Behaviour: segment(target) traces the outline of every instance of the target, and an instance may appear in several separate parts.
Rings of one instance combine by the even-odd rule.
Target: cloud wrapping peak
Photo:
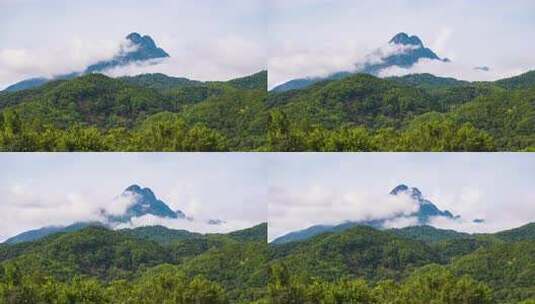
[[[316,185],[306,189],[297,189],[293,190],[280,188],[271,188],[269,195],[269,211],[270,239],[273,239],[289,231],[295,231],[315,225],[336,225],[348,221],[354,222],[397,217],[408,217],[419,210],[419,204],[406,193],[395,196],[384,193],[375,193],[364,191],[345,191],[341,192]],[[394,222],[388,225],[399,225],[403,223],[408,224],[410,220]]]

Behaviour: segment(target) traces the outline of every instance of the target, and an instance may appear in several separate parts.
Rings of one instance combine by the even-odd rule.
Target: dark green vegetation
[[[341,79],[322,81],[304,89],[278,93],[274,92],[266,93],[267,71],[250,76],[225,82],[201,82],[155,74],[151,74],[113,79],[97,74],[83,76],[75,79],[54,81],[38,88],[12,93],[0,92],[0,150],[7,151],[527,151],[535,149],[535,72],[495,82],[468,82],[426,74],[382,79],[361,73]]]
[[[277,110],[271,117],[271,123],[268,133],[268,142],[277,150],[289,151],[298,150],[335,151],[489,151],[502,150],[506,151],[529,150],[535,146],[535,90],[534,71],[514,78],[493,82],[466,82],[425,74],[383,79],[363,74],[351,76],[340,80],[324,81],[302,90],[296,90],[283,93],[270,93],[268,99],[271,106]]]
[[[220,151],[253,149],[261,144],[267,118],[262,119],[258,114],[265,102],[266,94],[267,71],[250,76],[225,82],[201,82],[155,74],[144,75],[114,79],[98,74],[92,74],[69,80],[59,80],[48,83],[38,88],[11,93],[0,91],[0,150],[5,151]]]
[[[259,303],[266,297],[267,275],[265,268],[269,251],[266,244],[267,224],[262,224],[252,228],[228,234],[213,234],[203,235],[181,231],[170,230],[160,226],[114,231],[101,227],[89,227],[79,231],[54,234],[38,241],[21,243],[16,245],[0,245],[0,303],[185,303],[213,304],[224,303]]]
[[[326,233],[308,240],[278,245],[270,245],[270,267],[268,291],[270,303],[359,303],[436,304],[535,303],[535,244],[534,223],[520,228],[495,234],[477,234],[473,235],[447,230],[441,230],[426,226],[382,231],[362,226],[339,232]]]

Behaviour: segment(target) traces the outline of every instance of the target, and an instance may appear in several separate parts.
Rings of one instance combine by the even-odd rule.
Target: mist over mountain
[[[105,209],[101,210],[101,214],[105,217],[110,224],[124,223],[129,222],[135,217],[141,217],[147,215],[151,215],[163,218],[176,219],[185,219],[186,215],[180,210],[174,211],[164,202],[157,198],[150,188],[143,188],[135,184],[126,188],[120,196],[119,199],[127,200],[129,204],[124,212],[120,214],[111,214]]]
[[[391,228],[387,224],[403,220],[415,221],[412,226],[417,226],[430,225],[432,220],[437,217],[455,220],[461,217],[457,215],[453,215],[450,211],[439,209],[434,203],[427,199],[417,187],[410,187],[404,184],[400,184],[390,191],[389,195],[396,196],[406,195],[418,205],[417,211],[408,214],[400,213],[393,216],[382,218],[373,218],[358,221],[348,220],[338,225],[315,225],[305,229],[289,233],[277,238],[272,242],[275,244],[281,244],[294,241],[305,240],[325,232],[338,232],[343,231],[352,227],[361,225],[370,226],[379,229]]]
[[[123,224],[131,224],[133,219],[145,216],[153,216],[160,219],[181,220],[192,222],[197,220],[191,217],[187,217],[185,213],[180,210],[173,211],[165,202],[159,199],[150,188],[133,184],[125,189],[110,205],[110,209],[117,208],[112,204],[120,204],[120,207],[127,207],[119,212],[112,212],[106,209],[100,209],[100,215],[101,221],[95,221],[79,222],[64,226],[58,225],[52,226],[48,226],[23,232],[6,240],[5,243],[10,244],[39,240],[49,235],[57,233],[78,231],[91,226],[105,227],[111,229],[116,228]],[[215,226],[225,224],[225,221],[216,218],[207,220],[205,224]]]
[[[325,80],[341,79],[356,73],[364,73],[373,75],[377,75],[383,70],[394,67],[404,68],[408,69],[415,65],[419,60],[424,59],[446,62],[450,62],[449,58],[441,58],[434,52],[431,49],[427,48],[419,37],[414,35],[411,36],[406,33],[402,32],[395,35],[389,42],[386,47],[380,48],[367,56],[364,62],[355,63],[355,69],[352,71],[342,71],[334,73],[326,77],[318,77],[297,79],[291,80],[275,87],[271,91],[278,92],[283,92],[296,89],[301,89],[309,86],[315,83]]]
[[[126,36],[126,43],[122,45],[118,53],[111,59],[100,61],[90,65],[82,71],[73,72],[68,74],[54,76],[53,78],[36,77],[24,80],[7,87],[5,91],[10,92],[14,92],[41,86],[48,82],[53,80],[72,79],[79,76],[92,73],[99,73],[114,68],[125,66],[134,63],[152,63],[152,61],[165,58],[170,57],[163,49],[158,47],[153,39],[147,35],[142,36],[138,33],[134,32]]]

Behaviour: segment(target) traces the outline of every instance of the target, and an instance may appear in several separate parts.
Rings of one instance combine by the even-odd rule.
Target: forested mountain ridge
[[[231,234],[209,234],[203,235],[159,227],[146,227],[134,229],[113,231],[103,227],[88,227],[79,231],[55,234],[34,242],[0,246],[0,303],[14,303],[30,302],[85,303],[162,303],[169,301],[176,303],[252,303],[265,297],[267,277],[264,267],[267,257],[267,247],[265,241],[268,225],[262,224],[251,228]],[[249,234],[248,238],[236,237]],[[153,292],[161,289],[161,295]]]
[[[225,151],[248,145],[257,145],[262,132],[252,124],[243,128],[237,127],[256,119],[250,112],[257,113],[259,105],[263,104],[266,96],[265,87],[267,72],[263,71],[253,75],[225,82],[201,82],[179,80],[158,74],[144,75],[139,77],[114,79],[98,74],[92,74],[69,80],[54,81],[38,88],[12,93],[0,93],[1,129],[0,150],[7,151],[210,151]],[[236,132],[248,132],[249,138],[236,136]],[[222,116],[219,112],[227,110],[228,114]],[[215,127],[222,130],[216,132]]]
[[[279,93],[266,93],[267,71],[246,77],[223,82],[201,82],[155,74],[116,78],[93,74],[69,80],[53,81],[39,88],[10,93],[0,92],[0,150],[5,151],[527,151],[535,147],[535,85],[530,73],[506,80],[494,82],[466,82],[424,74],[383,79],[359,73],[342,79],[319,82],[305,89]]]
[[[270,92],[268,98],[271,108],[278,115],[271,120],[278,123],[272,126],[271,144],[279,151],[511,151],[530,150],[535,144],[535,103],[535,83],[530,79],[531,72],[516,77],[513,81],[522,83],[522,87],[509,89],[499,82],[463,82],[426,75],[413,75],[396,78],[381,79],[368,75],[355,75],[339,80],[329,80],[317,83],[305,89],[279,93]]]
[[[293,303],[302,303],[315,300],[331,303],[401,303],[532,303],[535,299],[535,243],[532,235],[525,234],[534,224],[530,224],[513,230],[516,238],[504,238],[502,233],[471,235],[450,230],[442,230],[424,226],[382,231],[369,227],[356,227],[340,232],[328,232],[307,240],[279,245],[271,244],[269,297],[272,303],[289,303],[287,299],[293,299]]]

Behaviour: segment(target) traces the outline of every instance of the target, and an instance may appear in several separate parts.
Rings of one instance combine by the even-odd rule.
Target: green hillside
[[[54,234],[39,241],[0,246],[0,303],[172,303],[228,303],[251,303],[264,298],[266,294],[267,274],[264,268],[267,259],[266,224],[230,234],[215,234],[203,235],[173,230],[157,226],[126,230],[113,231],[102,227],[91,227],[75,232]],[[247,235],[247,238],[236,238],[236,235]]]
[[[267,71],[228,81],[203,82],[157,74],[148,74],[130,77],[110,78],[96,73],[69,80],[53,81],[39,88],[10,93],[0,91],[0,150],[5,151],[529,151],[535,148],[535,83],[532,72],[512,78],[493,82],[468,82],[426,74],[387,78],[383,79],[364,74],[356,74],[342,79],[322,81],[304,89],[279,93],[266,91]]]
[[[401,304],[426,303],[528,303],[535,300],[535,243],[527,232],[529,225],[515,230],[493,234],[468,234],[447,230],[442,230],[424,226],[382,231],[367,227],[356,227],[342,232],[326,233],[305,241],[292,242],[281,245],[270,245],[271,257],[268,291],[271,303],[397,303]]]

